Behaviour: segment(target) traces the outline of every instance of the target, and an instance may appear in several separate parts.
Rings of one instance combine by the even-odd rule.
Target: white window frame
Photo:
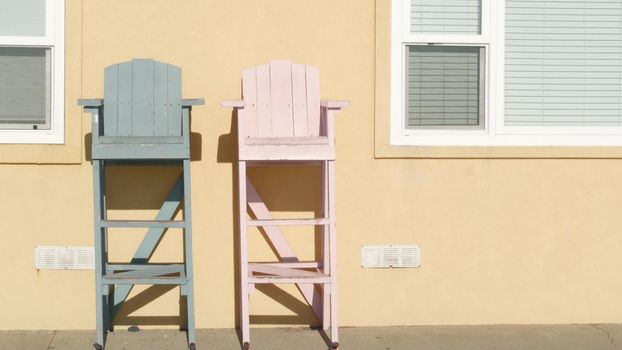
[[[504,126],[504,76],[505,0],[482,0],[481,35],[430,34],[410,34],[410,0],[391,0],[391,109],[390,144],[398,146],[565,146],[622,146],[622,127],[538,127]],[[426,45],[430,43],[437,45],[484,47],[486,53],[485,82],[484,86],[485,98],[483,129],[405,129],[405,90],[406,86],[404,70],[407,45]]]
[[[65,24],[65,0],[45,0],[46,11],[45,16],[45,36],[0,36],[0,47],[29,47],[50,49],[51,59],[51,70],[50,74],[51,84],[50,109],[50,129],[40,130],[0,129],[0,144],[64,144],[64,46]]]

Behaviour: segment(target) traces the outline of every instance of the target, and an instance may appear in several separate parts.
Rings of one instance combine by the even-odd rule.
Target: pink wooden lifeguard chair
[[[330,327],[330,348],[338,349],[337,302],[336,227],[335,220],[335,155],[334,116],[341,108],[349,106],[349,101],[320,100],[319,70],[314,67],[283,61],[274,61],[248,69],[243,72],[243,100],[224,100],[222,106],[237,108],[238,141],[239,205],[241,300],[240,304],[242,340],[244,349],[250,348],[249,329],[249,297],[256,284],[295,284],[326,330]],[[307,219],[273,219],[269,211],[246,174],[247,167],[279,165],[285,164],[296,165],[316,165],[322,167],[323,217]],[[319,261],[301,261],[283,235],[279,226],[313,225],[322,227],[322,253]],[[276,252],[278,262],[248,262],[247,227],[261,227]]]

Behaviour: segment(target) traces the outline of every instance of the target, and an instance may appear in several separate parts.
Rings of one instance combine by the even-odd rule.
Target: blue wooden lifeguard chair
[[[134,285],[179,285],[181,297],[186,299],[187,333],[189,349],[195,349],[195,338],[191,220],[190,155],[190,114],[192,106],[204,104],[204,99],[181,99],[181,70],[176,66],[147,59],[135,59],[105,68],[104,99],[81,99],[78,104],[92,114],[92,149],[94,208],[94,231],[96,290],[96,326],[97,340],[93,347],[99,350],[104,348],[107,332],[113,329],[113,319]],[[170,165],[181,166],[182,173],[165,200],[154,220],[107,220],[105,175],[108,165]],[[108,259],[108,232],[109,228],[145,228],[149,230],[131,260],[126,263],[110,263]],[[150,258],[168,228],[181,228],[183,232],[183,261],[179,263],[156,264],[150,262]],[[183,202],[183,220],[173,220]]]

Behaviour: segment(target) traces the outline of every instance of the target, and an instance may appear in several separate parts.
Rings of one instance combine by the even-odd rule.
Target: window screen
[[[477,47],[420,46],[407,46],[407,52],[406,121],[405,125],[407,129],[451,126],[472,127],[482,127],[483,116],[481,110],[483,95],[483,87],[481,82],[483,77],[482,63],[483,57],[483,48]]]
[[[506,0],[505,91],[505,124],[511,126],[622,126],[622,0]]]
[[[467,34],[477,34],[481,33],[481,0],[411,0],[411,33],[444,33]]]
[[[50,49],[39,48],[0,47],[0,128],[44,129],[49,128],[50,112]]]

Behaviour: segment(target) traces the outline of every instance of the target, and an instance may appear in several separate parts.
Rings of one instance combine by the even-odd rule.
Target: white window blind
[[[506,0],[505,49],[505,126],[622,126],[622,0]]]
[[[407,51],[407,85],[406,128],[410,129],[430,127],[465,126],[477,127],[481,125],[480,104],[481,93],[480,89],[481,73],[480,63],[482,47],[420,46],[408,46]]]
[[[481,0],[411,0],[411,21],[410,28],[412,33],[446,33],[469,34],[479,34],[481,31]]]
[[[45,0],[0,0],[0,35],[5,36],[45,36],[45,15],[46,11],[45,4]]]
[[[49,128],[50,108],[50,49],[38,48],[0,47],[0,126],[12,125],[14,128],[37,129]]]

